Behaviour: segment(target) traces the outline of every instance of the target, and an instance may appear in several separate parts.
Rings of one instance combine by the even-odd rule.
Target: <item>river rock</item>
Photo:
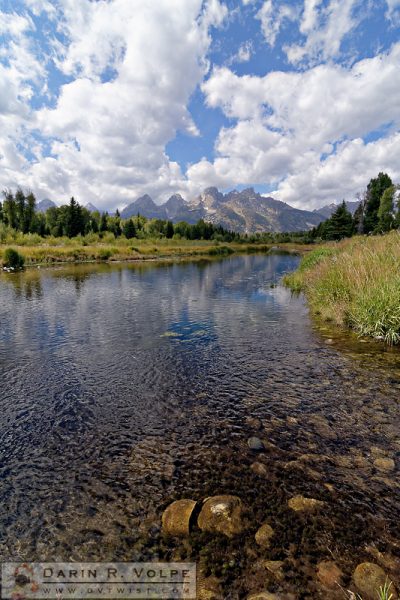
[[[376,459],[375,459],[373,463],[375,467],[376,468],[381,471],[386,472],[390,472],[394,470],[395,468],[395,464],[394,460],[390,458],[381,457]]]
[[[259,462],[254,462],[250,467],[251,470],[256,474],[261,477],[265,477],[269,474],[265,465]]]
[[[198,525],[201,530],[212,532],[218,532],[230,537],[242,533],[245,528],[242,517],[243,505],[239,497],[231,495],[221,495],[208,498],[204,503],[198,518]]]
[[[196,504],[196,502],[190,499],[182,499],[172,503],[167,507],[162,516],[162,529],[164,533],[176,537],[184,537],[189,535],[190,531],[190,519]]]
[[[373,563],[364,562],[358,565],[355,570],[353,576],[353,580],[356,587],[362,596],[364,600],[376,600],[379,596],[379,590],[384,586],[391,583],[390,579],[381,567]],[[397,600],[398,596],[395,588],[392,582],[390,592],[392,595],[391,600]]]
[[[223,600],[224,596],[220,582],[215,576],[211,576],[206,578],[200,576],[197,585],[197,600]]]
[[[332,589],[337,589],[338,585],[342,585],[342,580],[343,574],[337,565],[332,561],[321,561],[317,566],[317,577],[320,582],[325,588]]]
[[[269,548],[271,544],[271,540],[275,533],[272,527],[268,523],[264,523],[258,530],[255,535],[255,540],[259,546],[265,549]]]
[[[309,417],[309,421],[313,426],[317,434],[326,439],[331,440],[337,440],[337,434],[332,428],[327,418],[322,415],[316,414],[310,414]]]
[[[284,579],[284,575],[282,567],[283,567],[284,563],[283,561],[276,561],[278,560],[272,561],[266,560],[262,562],[263,567],[267,570],[268,573],[272,574],[274,578],[278,581],[282,581]]]
[[[264,444],[259,438],[255,437],[250,437],[247,442],[249,448],[253,451],[257,451],[259,452],[264,450],[265,448]]]
[[[297,512],[312,512],[321,508],[324,506],[324,502],[311,498],[307,498],[301,495],[297,495],[288,500],[288,507]]]
[[[262,427],[262,423],[260,419],[259,418],[251,417],[247,417],[245,420],[247,425],[257,430],[261,429]]]

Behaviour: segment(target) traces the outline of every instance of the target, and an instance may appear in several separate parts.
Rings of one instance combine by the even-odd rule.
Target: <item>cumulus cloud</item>
[[[321,161],[319,154],[310,155],[297,172],[289,175],[272,194],[280,199],[290,203],[294,206],[315,208],[334,201],[338,202],[344,199],[350,200],[355,199],[356,193],[364,189],[372,176],[382,171],[387,171],[395,181],[400,181],[400,170],[397,158],[400,148],[400,133],[397,132],[387,138],[368,143],[359,138],[343,142],[338,148],[336,153],[331,155],[325,161]]]
[[[400,59],[400,44],[395,44],[389,52],[358,62],[350,69],[334,64],[319,65],[304,72],[272,72],[263,77],[253,76],[238,76],[226,67],[215,69],[203,88],[209,107],[222,109],[226,116],[237,121],[232,127],[221,129],[215,147],[217,156],[213,164],[203,161],[189,170],[189,176],[198,182],[205,176],[224,185],[277,182],[276,194],[280,199],[297,204],[316,206],[322,199],[332,201],[357,191],[364,186],[372,174],[390,164],[394,176],[400,176],[390,153],[397,147],[400,118],[398,107],[400,100],[400,73],[397,67]],[[383,128],[393,136],[370,144],[362,141],[370,134]],[[360,158],[355,162],[356,151],[360,151]],[[357,167],[355,174],[350,175],[356,163]],[[308,180],[309,192],[304,191]]]
[[[71,79],[61,86],[54,106],[41,109],[26,117],[25,125],[33,136],[37,131],[39,149],[42,139],[51,149],[50,155],[38,153],[37,160],[29,164],[9,182],[11,163],[0,179],[0,184],[8,185],[15,180],[55,199],[73,194],[83,201],[92,201],[100,207],[110,208],[135,198],[141,193],[149,192],[163,200],[168,192],[185,191],[185,181],[178,165],[166,156],[165,147],[179,129],[196,136],[198,131],[187,109],[188,99],[209,69],[207,54],[211,42],[210,27],[219,27],[228,12],[225,5],[217,0],[161,0],[150,4],[145,0],[113,0],[109,2],[92,2],[88,0],[60,0],[57,5],[58,36],[52,43],[56,53],[54,60],[58,69]],[[13,33],[19,56],[23,53],[25,41],[19,33],[30,25],[28,13]],[[20,79],[15,82],[16,94],[6,110],[22,111],[20,97],[23,75],[19,64]],[[46,10],[47,2],[30,0],[30,6],[37,11]],[[38,57],[30,54],[34,61],[30,68],[31,75],[41,67]],[[1,161],[4,168],[7,154],[3,151]]]
[[[176,191],[189,198],[208,185],[230,188],[240,184],[274,186],[277,197],[298,206],[311,207],[355,195],[378,170],[388,170],[395,179],[400,177],[396,162],[400,141],[400,70],[400,44],[395,44],[390,50],[347,66],[334,62],[345,38],[361,19],[356,0],[304,0],[304,4],[264,0],[241,13],[259,19],[265,39],[272,48],[289,20],[295,19],[303,42],[286,46],[292,71],[266,71],[264,76],[234,74],[228,64],[248,62],[255,52],[258,40],[243,42],[225,66],[210,66],[213,29],[228,21],[228,10],[223,0],[113,0],[94,2],[90,0],[20,0],[24,8],[12,12],[0,11],[0,31],[6,42],[0,50],[0,187],[22,185],[60,202],[73,195],[85,203],[89,201],[106,210],[121,206],[147,192],[160,202]],[[190,165],[186,172],[166,154],[166,147],[179,130],[193,137],[201,134],[188,109],[191,96],[200,84],[208,108],[222,111],[227,120],[215,139],[214,155]],[[394,24],[400,0],[387,0],[387,16]],[[43,21],[50,32],[43,46],[37,29]],[[241,0],[244,6],[253,4],[253,0]]]

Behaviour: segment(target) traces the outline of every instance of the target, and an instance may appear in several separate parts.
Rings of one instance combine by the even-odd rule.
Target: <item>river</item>
[[[84,265],[44,269],[29,269],[21,273],[0,275],[0,560],[195,560],[207,576],[214,574],[220,582],[222,598],[246,598],[248,593],[266,589],[297,598],[344,598],[341,589],[325,594],[316,575],[320,561],[334,561],[342,573],[342,588],[347,589],[355,566],[364,560],[375,560],[377,551],[395,562],[400,556],[400,354],[379,345],[318,327],[311,320],[303,296],[294,297],[279,282],[283,274],[296,268],[299,258],[285,255],[254,255],[192,262]],[[181,498],[200,500],[215,494],[236,494],[244,502],[249,525],[246,533],[231,540],[194,531],[190,542],[165,539],[160,528],[162,512],[171,501]],[[288,507],[288,499],[298,494],[324,501],[324,510],[308,515],[296,513]],[[266,519],[276,531],[268,552],[256,546],[253,534]],[[262,560],[282,561],[280,577],[266,571]],[[254,453],[246,443],[252,435],[264,440],[264,452]],[[265,473],[256,472],[254,462],[263,464]]]

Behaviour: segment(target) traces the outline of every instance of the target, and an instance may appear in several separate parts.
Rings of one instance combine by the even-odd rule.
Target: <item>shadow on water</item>
[[[325,596],[315,575],[318,562],[333,559],[343,572],[342,586],[348,585],[355,565],[364,560],[375,560],[378,552],[394,565],[400,564],[399,493],[400,433],[400,356],[398,351],[384,352],[380,346],[312,325],[303,297],[294,297],[277,282],[299,263],[295,256],[251,256],[179,264],[87,265],[30,271],[0,277],[0,478],[0,559],[47,560],[115,560],[192,559],[198,561],[205,576],[215,574],[223,587],[222,598],[244,598],[249,591],[266,590],[292,593],[299,598],[343,598],[341,589]],[[184,497],[197,500],[220,493],[238,494],[246,505],[250,530],[231,540],[194,531],[189,543],[164,539],[160,527],[161,514],[170,501]],[[288,507],[287,500],[298,493],[325,502],[324,510],[311,514],[296,513]],[[267,520],[276,532],[269,550],[261,550],[253,540],[256,529]],[[246,444],[250,436],[262,438],[266,451],[256,454]],[[280,577],[266,570],[264,560],[282,561]]]

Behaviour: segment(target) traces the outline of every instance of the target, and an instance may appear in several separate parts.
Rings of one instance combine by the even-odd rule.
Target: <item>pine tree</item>
[[[108,214],[107,212],[101,214],[99,230],[101,232],[106,232],[108,229]]]
[[[174,233],[174,226],[172,222],[171,221],[167,221],[165,229],[165,232],[166,238],[170,239],[173,237]]]
[[[3,219],[6,224],[15,229],[19,228],[18,227],[18,223],[17,208],[14,196],[12,192],[8,190],[3,192],[4,197],[3,210]]]
[[[127,239],[131,239],[135,237],[136,235],[136,229],[132,219],[128,219],[124,224],[122,230],[123,233]]]
[[[33,232],[35,225],[35,217],[36,199],[33,193],[31,191],[26,198],[25,214],[24,223],[26,231],[24,232]]]
[[[365,207],[365,201],[360,201],[360,203],[355,212],[353,218],[353,228],[355,233],[359,234],[363,234],[364,232]]]
[[[375,231],[378,226],[378,212],[381,198],[385,190],[393,185],[392,181],[388,174],[380,172],[377,178],[371,179],[367,187],[365,212],[364,227],[365,233],[369,233]]]
[[[354,232],[353,217],[347,208],[344,200],[337,208],[331,216],[331,217],[317,227],[316,232],[322,239],[331,240],[339,240],[347,237],[351,237]]]
[[[16,210],[17,222],[17,228],[24,233],[27,232],[25,220],[25,216],[26,200],[25,196],[21,188],[18,189],[15,195]]]
[[[381,198],[379,207],[378,212],[378,230],[381,232],[387,232],[394,227],[394,222],[395,213],[394,206],[394,199],[395,187],[391,186],[384,191]]]

